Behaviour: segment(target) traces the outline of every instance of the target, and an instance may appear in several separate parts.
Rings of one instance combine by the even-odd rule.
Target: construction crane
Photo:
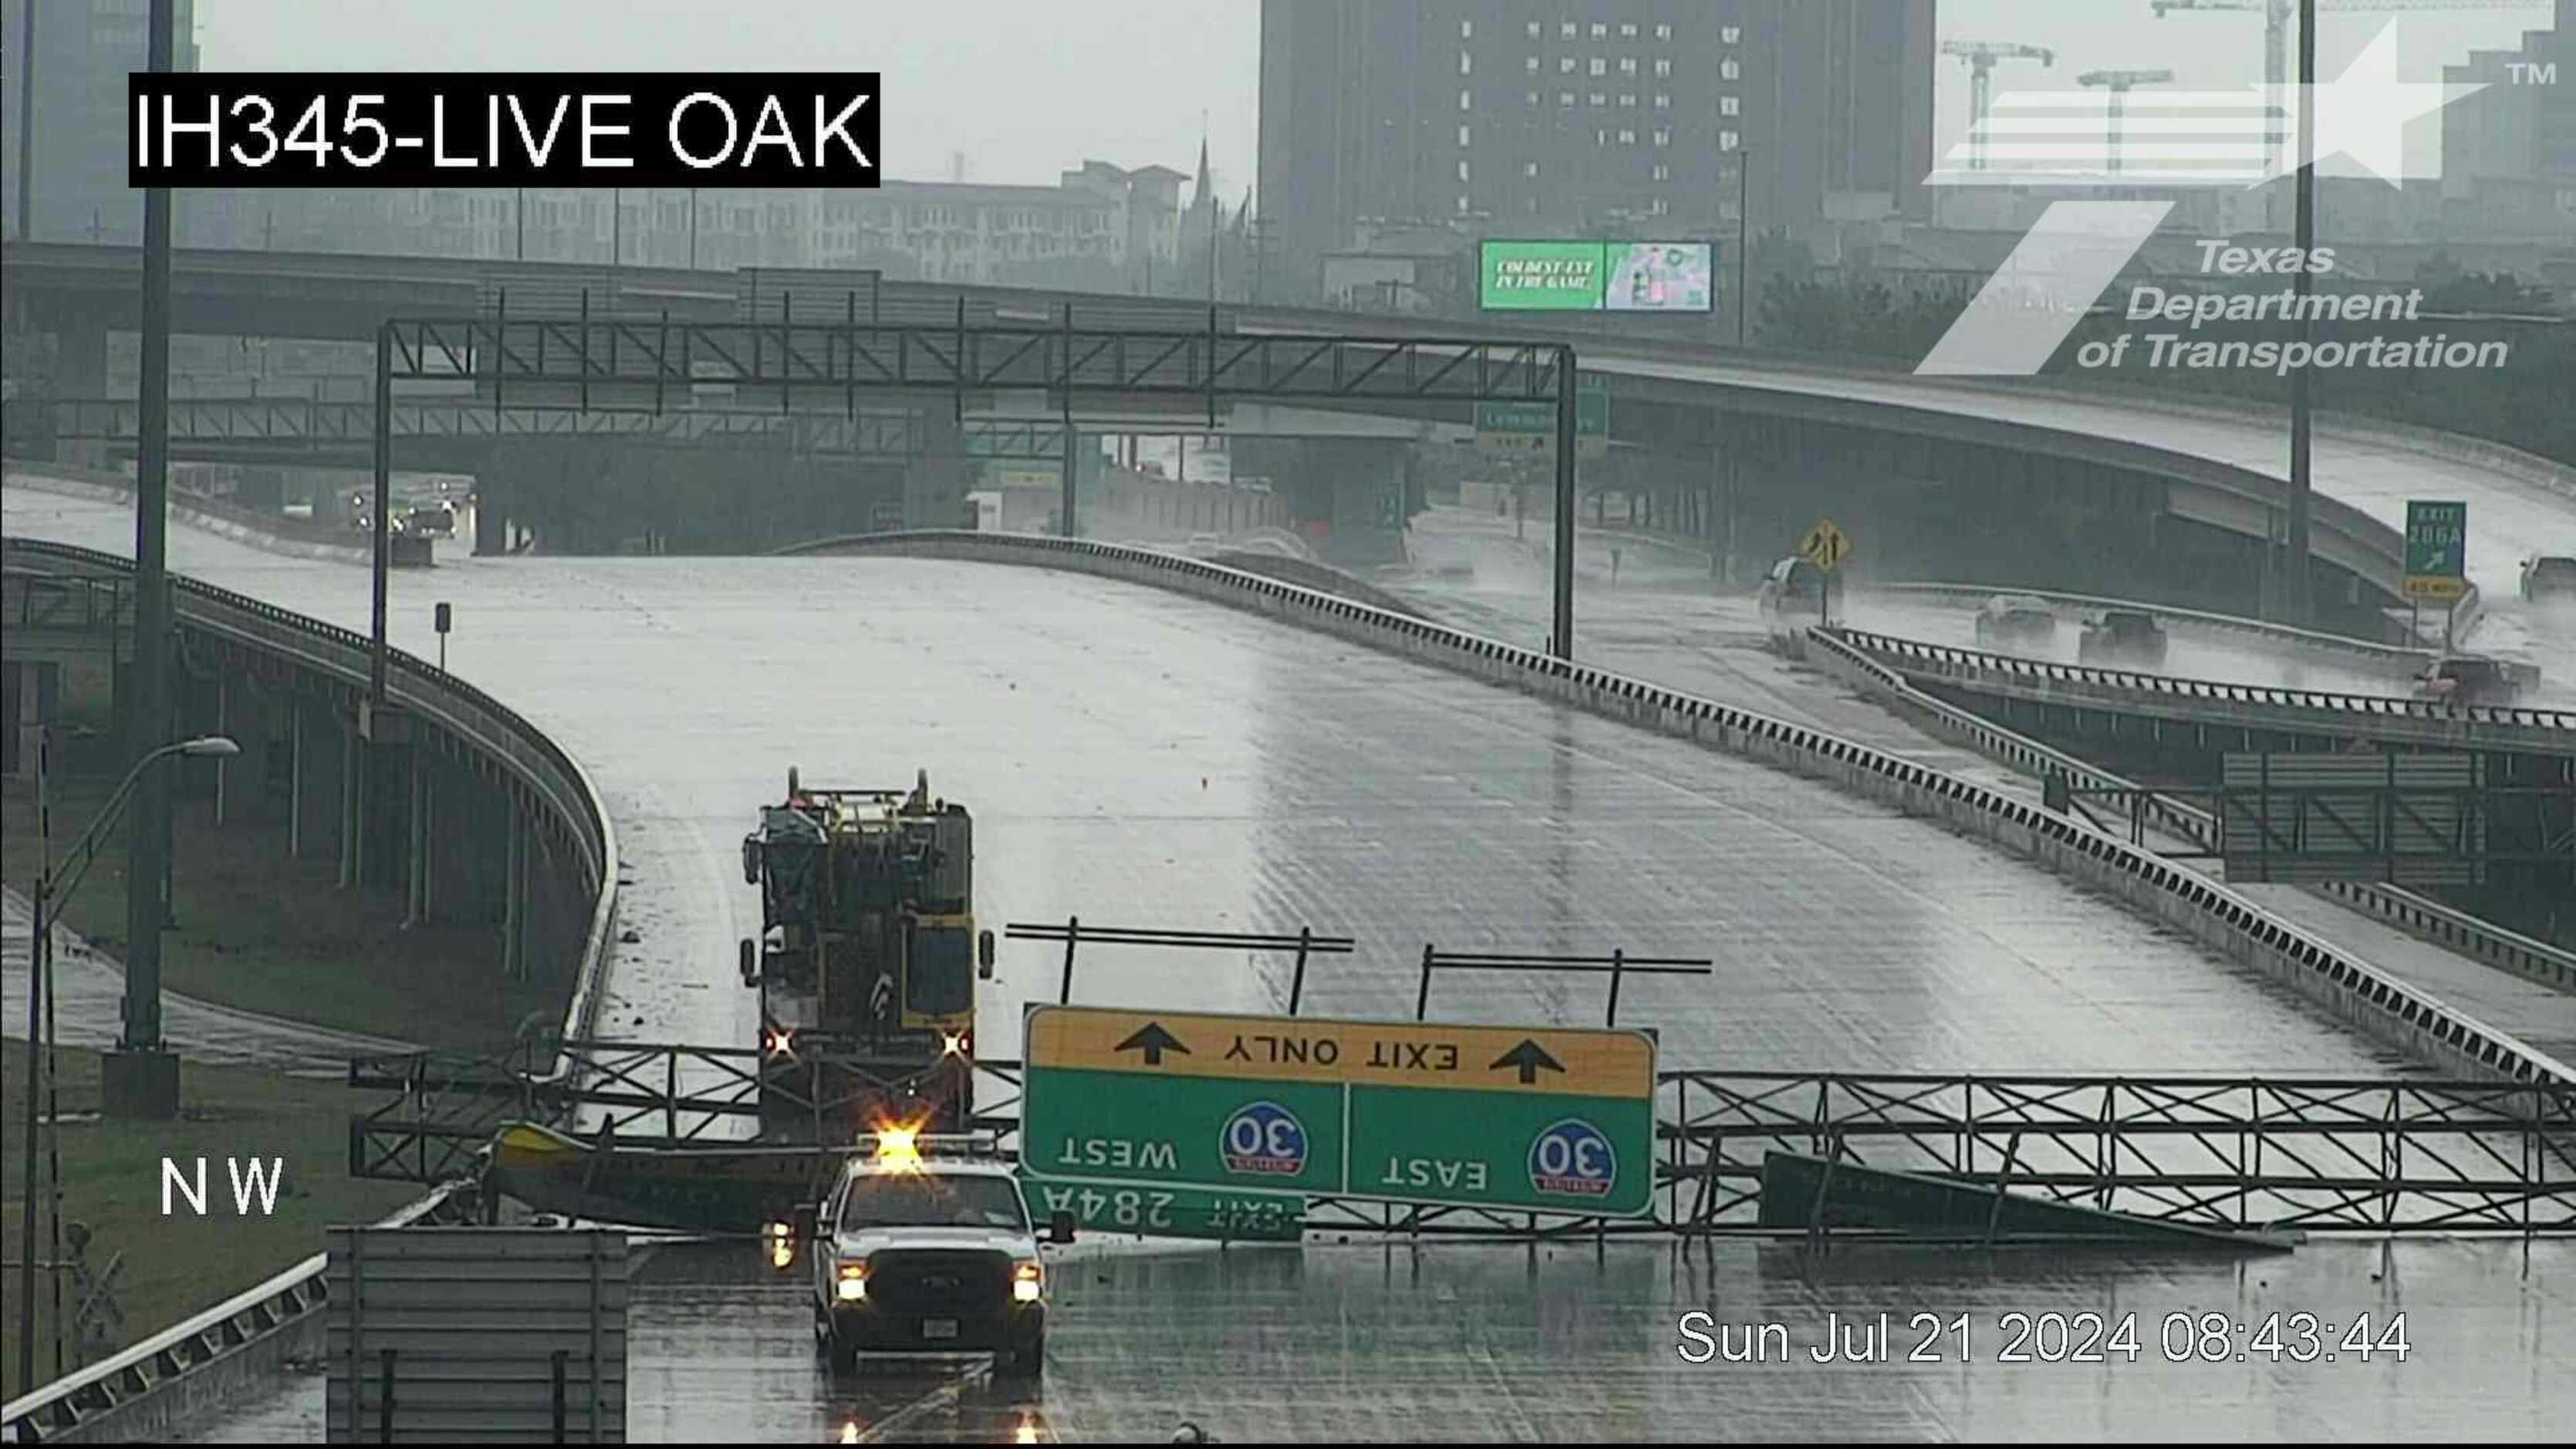
[[[1941,43],[1941,53],[1966,59],[1971,67],[1970,124],[1971,170],[1985,169],[1986,140],[1982,129],[1989,113],[1991,71],[1999,60],[2036,59],[2045,67],[2053,67],[2055,53],[2049,48],[2010,43],[1981,42],[1950,40]]]
[[[2171,70],[2099,70],[2085,73],[2077,79],[2082,87],[2107,87],[2108,170],[2115,174],[2120,171],[2121,129],[2125,92],[2136,85],[2169,84],[2174,78]]]
[[[2299,7],[2299,0],[2149,0],[2154,14],[2159,20],[2174,11],[2206,11],[2261,12],[2266,18],[2264,83],[2270,104],[2280,106],[2288,83],[2287,45]],[[2315,0],[2319,11],[2344,13],[2367,12],[2551,9],[2550,0]],[[2280,173],[2281,128],[2276,124],[2267,129],[2267,169],[2273,174]]]

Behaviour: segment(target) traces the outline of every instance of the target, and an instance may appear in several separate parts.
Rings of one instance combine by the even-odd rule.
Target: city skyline
[[[197,30],[206,69],[506,69],[527,66],[527,55],[583,54],[588,69],[810,69],[816,57],[839,58],[886,76],[885,166],[889,179],[947,181],[961,152],[971,181],[1041,186],[1094,157],[1129,167],[1162,163],[1192,174],[1204,138],[1221,195],[1237,201],[1257,176],[1259,29],[1258,1],[1123,0],[1115,27],[1094,23],[1107,8],[1029,0],[987,0],[979,33],[960,39],[943,33],[945,17],[886,3],[814,11],[785,0],[747,0],[719,11],[683,0],[635,0],[605,29],[589,0],[457,0],[434,9],[387,0],[199,0]],[[2147,0],[2110,0],[2085,7],[2035,6],[2024,0],[1943,0],[1936,13],[1939,38],[2027,43],[2057,50],[2056,66],[2010,65],[1997,69],[1997,89],[2074,89],[2081,71],[2104,64],[2173,70],[2177,88],[2226,88],[2256,83],[2262,70],[2262,22],[2252,13],[2152,15]],[[2521,8],[2327,13],[2319,32],[2319,68],[2330,78],[2393,18],[2399,25],[2401,75],[2429,81],[2476,49],[2503,49],[2551,21],[2548,3]],[[1935,67],[1936,146],[1944,150],[1965,135],[1967,66],[1945,57]],[[2408,175],[2429,175],[2439,167],[2438,122],[2409,134]],[[1081,99],[1078,125],[1053,107],[984,105],[975,94]],[[1110,94],[1089,81],[1115,65],[1129,83]],[[799,36],[791,62],[780,61],[782,34]],[[1132,44],[1139,33],[1156,37],[1150,52]]]

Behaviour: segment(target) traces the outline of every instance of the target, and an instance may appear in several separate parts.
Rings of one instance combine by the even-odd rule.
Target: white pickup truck
[[[1027,1378],[1041,1371],[1045,1348],[1047,1277],[1035,1230],[1012,1166],[1000,1157],[991,1134],[933,1135],[890,1129],[862,1136],[820,1207],[800,1208],[796,1235],[810,1245],[812,1304],[817,1342],[837,1370],[851,1367],[862,1352],[917,1357],[990,1354],[1000,1374]],[[1050,1231],[1050,1242],[1072,1242],[1071,1218],[1061,1216]]]

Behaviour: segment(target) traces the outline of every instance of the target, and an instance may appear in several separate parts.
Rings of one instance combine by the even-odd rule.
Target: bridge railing
[[[2576,712],[2503,706],[2473,706],[2397,697],[2307,690],[2185,679],[2149,673],[2030,659],[1834,626],[1830,632],[1873,654],[1914,664],[1949,676],[2021,681],[2037,684],[2066,685],[2178,700],[2419,722],[2568,732],[2567,748],[2576,749]]]
[[[1968,1180],[2067,1204],[2228,1231],[2576,1233],[2576,1084],[2528,1085],[2398,1080],[2031,1075],[1670,1072],[1660,1133],[1667,1144],[1667,1183],[1688,1186],[1689,1205],[1672,1204],[1667,1216],[1685,1232],[1737,1225],[1757,1195],[1763,1154],[1777,1151]]]
[[[1898,672],[1832,634],[1811,632],[1808,658],[1936,737],[1951,739],[2031,777],[2059,775],[2077,790],[2129,792],[2140,825],[2179,839],[2208,854],[2220,846],[2217,817],[2168,793],[2146,791],[2133,780],[2033,740],[1915,688]],[[2397,885],[2368,881],[2328,881],[2315,887],[2353,908],[2437,940],[2487,962],[2563,990],[2576,990],[2576,953],[2506,929]]]
[[[545,733],[476,687],[412,655],[392,652],[391,691],[396,700],[494,759],[538,801],[556,834],[569,842],[592,900],[561,1033],[566,1040],[588,1037],[597,1018],[615,938],[619,850],[604,800],[581,767]],[[167,1393],[244,1342],[244,1329],[226,1326],[247,1315],[266,1333],[317,1311],[323,1301],[321,1257],[280,1273],[266,1284],[86,1371],[9,1404],[4,1434],[21,1442],[49,1438],[111,1410],[128,1412],[145,1398]],[[361,688],[368,679],[369,640],[363,635],[173,573],[170,577],[174,612],[190,625],[215,629]],[[1,546],[13,565],[44,564],[116,578],[131,576],[131,559],[75,546],[9,536]],[[405,1211],[417,1216],[437,1211],[451,1194],[442,1188]],[[554,1060],[554,1074],[570,1074],[577,1064],[565,1053]]]
[[[2274,647],[2359,660],[2372,666],[2411,676],[2435,658],[2438,651],[2383,643],[2232,615],[2165,604],[2027,588],[1931,582],[1898,582],[1866,585],[1857,591],[1863,595],[1882,595],[1905,601],[1924,599],[1974,608],[1999,595],[2033,597],[2073,612],[2117,610],[2145,612],[2164,622],[2202,631],[2245,637]]]
[[[1303,1225],[1310,1230],[1525,1239],[1597,1234],[1778,1232],[1757,1216],[1763,1159],[1773,1151],[1968,1181],[2050,1201],[2222,1231],[2576,1235],[2576,1083],[2159,1074],[1805,1072],[1669,1069],[1657,1075],[1655,1210],[1635,1220],[1311,1194]],[[423,1056],[353,1060],[352,1084],[429,1086],[452,1097],[533,1101],[544,1111],[623,1116],[622,1147],[725,1149],[740,1142],[654,1126],[755,1111],[748,1094],[683,1086],[682,1071],[708,1054],[748,1060],[748,1050],[585,1042],[581,1049],[618,1057],[618,1074],[561,1094],[502,1063]],[[1017,1059],[979,1059],[978,1076],[1007,1090],[976,1118],[1014,1159],[1025,1064]],[[433,1145],[487,1141],[498,1122],[410,1119],[380,1112],[369,1119],[388,1144],[410,1131]]]
[[[455,675],[401,651],[393,651],[389,691],[398,705],[416,711],[502,765],[542,805],[541,817],[574,851],[594,907],[577,961],[574,992],[564,1020],[566,1038],[585,1037],[598,1008],[602,974],[612,945],[617,879],[616,839],[602,799],[582,768],[552,740],[511,709]],[[369,639],[364,635],[182,576],[170,576],[179,617],[277,653],[355,686],[368,679]],[[10,537],[5,548],[14,558],[47,560],[114,576],[131,575],[132,562],[120,556],[70,545]]]

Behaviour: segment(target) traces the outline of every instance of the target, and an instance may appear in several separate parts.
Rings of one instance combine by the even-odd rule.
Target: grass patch
[[[61,1191],[65,1223],[86,1223],[92,1234],[84,1259],[100,1272],[122,1252],[125,1324],[108,1353],[150,1336],[321,1251],[327,1226],[378,1221],[421,1193],[416,1185],[351,1179],[346,1172],[346,1119],[360,1100],[343,1086],[267,1073],[182,1064],[186,1118],[171,1123],[97,1119],[99,1055],[64,1047],[59,1054]],[[23,1250],[21,1161],[27,1044],[14,1039],[0,1042],[0,1099],[7,1103],[0,1243],[13,1264]],[[273,1215],[236,1217],[226,1157],[285,1162]],[[160,1214],[161,1160],[171,1157],[192,1177],[197,1157],[206,1157],[207,1216],[198,1216],[174,1193],[175,1216]],[[21,1394],[16,1358],[18,1277],[13,1267],[5,1284],[7,1353],[0,1367],[0,1398]],[[38,1280],[37,1380],[52,1380],[51,1292]],[[39,1246],[50,1256],[50,1228],[40,1221]],[[67,1313],[76,1300],[67,1279],[64,1291]],[[80,1363],[67,1343],[65,1366]]]
[[[182,801],[174,825],[174,928],[163,935],[163,978],[167,989],[217,1003],[313,1024],[404,1039],[435,1047],[484,1051],[508,1044],[531,1012],[556,1020],[564,1007],[564,988],[508,979],[499,969],[498,931],[486,924],[432,924],[405,929],[400,891],[338,889],[336,858],[290,858],[283,821],[238,819],[217,828],[206,803]],[[121,956],[126,932],[125,847],[118,830],[61,913],[64,922],[109,956]],[[33,784],[11,779],[0,790],[0,878],[26,892],[36,872]],[[49,781],[56,858],[106,802],[114,780],[76,775]]]

